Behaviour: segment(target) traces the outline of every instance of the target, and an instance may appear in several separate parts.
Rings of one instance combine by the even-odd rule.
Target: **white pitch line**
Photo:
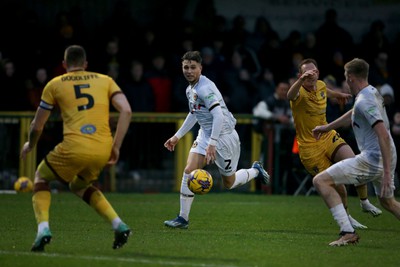
[[[55,253],[35,253],[31,252],[11,251],[1,251],[0,249],[0,254],[6,255],[25,256],[33,256],[55,258],[69,258],[87,260],[105,261],[109,261],[116,262],[116,261],[125,262],[139,263],[146,264],[156,264],[168,266],[181,266],[204,267],[240,267],[236,265],[207,264],[205,263],[195,263],[179,262],[171,261],[153,260],[141,259],[127,258],[123,258],[119,256],[118,257],[96,256],[87,256],[71,255]]]

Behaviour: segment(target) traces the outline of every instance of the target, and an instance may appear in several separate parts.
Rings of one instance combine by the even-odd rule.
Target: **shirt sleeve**
[[[221,107],[220,108],[220,105],[214,107],[210,112],[212,114],[213,118],[212,130],[210,139],[209,144],[214,146],[216,145],[222,129],[224,117]]]
[[[175,134],[179,139],[182,137],[196,124],[197,120],[194,114],[193,114],[189,112],[184,122],[180,128]]]

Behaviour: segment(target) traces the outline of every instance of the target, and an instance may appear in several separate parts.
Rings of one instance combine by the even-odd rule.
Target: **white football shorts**
[[[216,148],[217,156],[215,162],[219,170],[219,173],[224,176],[229,176],[235,173],[237,169],[238,163],[240,156],[240,139],[235,129],[230,134],[224,134],[219,137]],[[206,153],[206,148],[208,144],[210,137],[205,136],[203,131],[200,129],[190,151],[196,153],[203,155],[207,154]]]
[[[380,195],[381,189],[381,182],[383,175],[383,166],[376,166],[369,164],[367,160],[360,154],[355,157],[346,159],[334,164],[326,170],[329,175],[333,178],[335,184],[364,184],[368,182],[372,182],[374,187],[375,193],[376,195]],[[393,197],[395,188],[394,181],[395,164],[391,163],[391,189],[389,193],[383,197],[387,198]]]

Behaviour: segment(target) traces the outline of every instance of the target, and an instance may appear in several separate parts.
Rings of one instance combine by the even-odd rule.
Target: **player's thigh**
[[[187,161],[185,169],[185,173],[189,173],[194,170],[196,169],[203,168],[205,165],[205,160],[206,150],[208,143],[208,138],[205,137],[202,131],[201,132],[200,130],[198,135],[194,141],[188,155]]]
[[[43,159],[39,164],[37,168],[37,174],[34,180],[37,181],[36,179],[43,179],[49,182],[54,180],[58,178],[58,177],[54,170],[51,168],[49,166],[45,159]]]
[[[202,169],[205,165],[206,164],[205,160],[205,156],[196,152],[193,152],[191,151],[188,156],[187,163],[184,171],[185,173],[189,173],[194,170],[197,169]]]
[[[334,164],[326,170],[335,182],[335,184],[353,184],[355,185],[364,184],[368,182],[376,180],[382,172],[376,169],[375,170],[371,169],[371,166],[361,157],[358,154],[356,157],[345,159]]]
[[[299,153],[300,159],[303,165],[308,172],[313,176],[323,171],[333,164],[332,163],[330,159],[326,156],[326,149],[323,142],[319,142],[312,146],[303,147],[303,146],[299,148]]]
[[[240,156],[240,140],[238,135],[236,131],[235,131],[230,134],[222,135],[219,139],[217,145],[217,157],[215,163],[217,166],[221,175],[227,177],[231,176],[236,172]]]
[[[353,151],[350,146],[346,143],[344,139],[340,137],[340,136],[337,132],[326,144],[327,157],[331,159],[332,162],[337,162],[342,160],[345,159],[354,157],[355,155]]]
[[[48,154],[46,158],[46,162],[52,170],[54,174],[56,174],[57,178],[63,182],[70,183],[78,176],[87,183],[91,183],[96,180],[97,180],[101,170],[106,164],[108,160],[110,155],[105,148],[104,152],[89,153],[86,151],[81,151],[78,149],[73,149],[56,147],[55,149]]]
[[[57,147],[47,155],[45,159],[45,163],[39,165],[39,171],[41,176],[46,179],[50,180],[52,176],[58,180],[62,182],[67,184],[72,181],[72,180],[81,169],[80,165],[76,164],[77,160],[69,153]],[[50,169],[51,171],[47,170]]]

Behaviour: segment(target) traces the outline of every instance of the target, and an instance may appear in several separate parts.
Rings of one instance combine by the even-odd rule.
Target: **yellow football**
[[[15,181],[14,186],[15,191],[20,192],[31,192],[33,188],[33,184],[32,180],[27,177],[20,177]]]
[[[201,169],[196,169],[190,173],[190,176],[188,180],[188,186],[190,190],[191,191],[195,194],[203,195],[204,194],[208,193],[211,189],[213,185],[213,179],[210,173],[205,170]]]

